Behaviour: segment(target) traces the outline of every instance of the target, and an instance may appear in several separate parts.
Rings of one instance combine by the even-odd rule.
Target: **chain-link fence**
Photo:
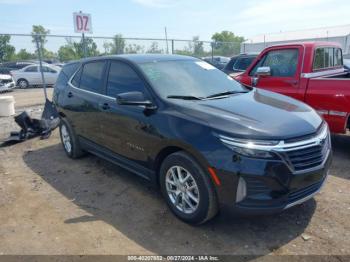
[[[206,57],[222,56],[229,57],[240,53],[240,43],[236,42],[220,42],[173,39],[141,38],[124,38],[119,35],[112,37],[88,37],[82,38],[81,36],[57,35],[39,35],[41,43],[43,59],[46,61],[60,63],[87,57],[116,54],[154,53],[155,54],[178,54],[192,56],[201,58]],[[0,34],[0,62],[38,59],[34,37],[32,34]]]

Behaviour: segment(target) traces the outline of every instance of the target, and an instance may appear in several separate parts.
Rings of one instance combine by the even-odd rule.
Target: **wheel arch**
[[[209,165],[203,156],[199,153],[190,147],[182,145],[169,145],[164,147],[163,147],[158,153],[155,158],[154,162],[153,167],[156,173],[156,183],[159,187],[159,173],[162,162],[170,155],[177,152],[182,151],[186,153],[194,159],[198,164],[205,172],[208,172],[208,169]]]

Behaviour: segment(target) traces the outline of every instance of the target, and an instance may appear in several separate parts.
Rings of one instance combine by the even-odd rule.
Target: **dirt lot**
[[[201,226],[193,227],[181,222],[170,213],[158,192],[156,192],[141,179],[118,167],[92,156],[76,160],[67,158],[60,144],[57,129],[48,140],[33,139],[20,144],[0,148],[0,254],[204,254],[246,254],[262,256],[269,254],[285,254],[350,255],[350,136],[333,136],[334,160],[327,183],[320,194],[306,203],[275,216],[239,218],[223,212],[211,222]],[[43,102],[42,94],[37,90],[14,91],[19,110],[30,109],[33,115],[39,115],[41,106],[33,106]],[[12,118],[0,118],[0,138],[4,138],[9,130],[14,127]],[[29,103],[21,98],[31,97]]]

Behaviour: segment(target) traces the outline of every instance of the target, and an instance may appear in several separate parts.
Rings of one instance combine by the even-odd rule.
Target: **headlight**
[[[253,158],[273,159],[277,159],[277,155],[273,152],[272,153],[270,149],[280,143],[280,141],[266,140],[250,140],[235,138],[228,137],[220,135],[218,135],[218,137],[222,143],[229,147],[230,148],[237,153],[241,155]]]

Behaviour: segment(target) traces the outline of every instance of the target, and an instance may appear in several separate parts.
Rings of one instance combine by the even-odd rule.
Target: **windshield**
[[[236,93],[248,91],[243,86],[221,71],[206,62],[198,60],[179,60],[175,61],[166,61],[154,62],[139,64],[142,70],[148,78],[156,91],[161,97],[165,98],[175,96],[177,97],[182,96],[204,98],[221,93]]]

